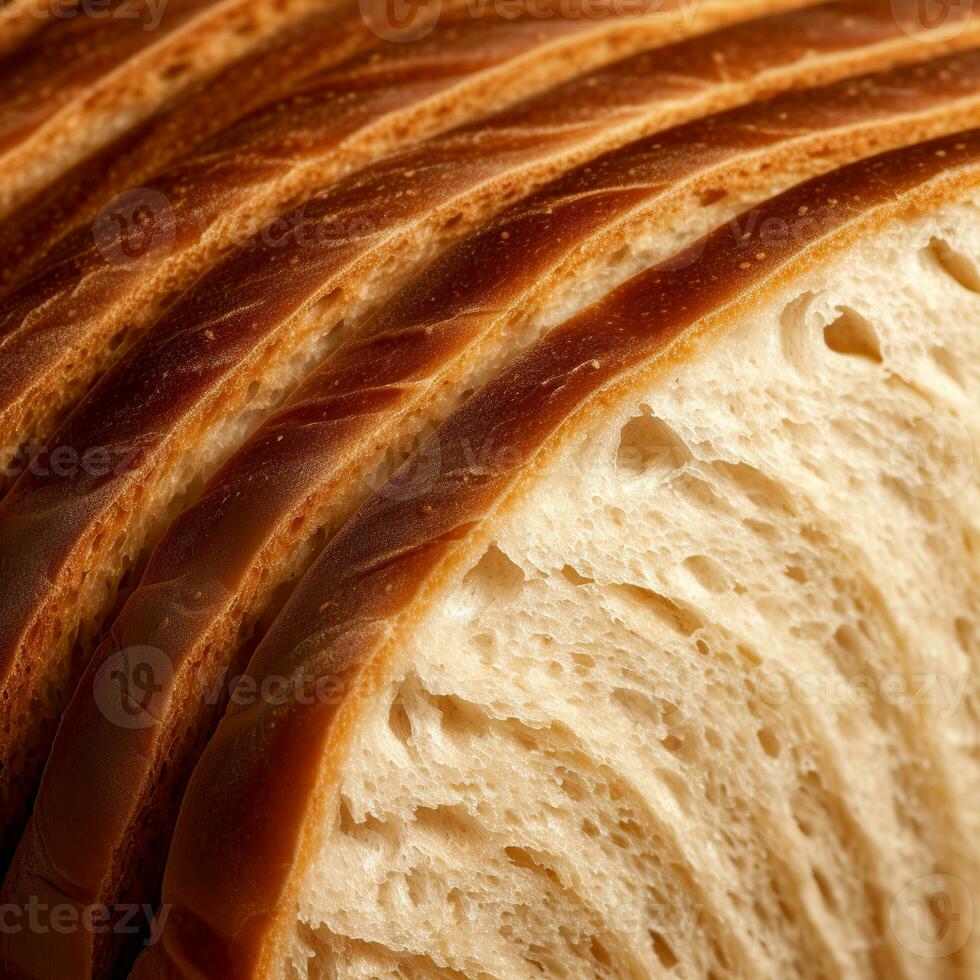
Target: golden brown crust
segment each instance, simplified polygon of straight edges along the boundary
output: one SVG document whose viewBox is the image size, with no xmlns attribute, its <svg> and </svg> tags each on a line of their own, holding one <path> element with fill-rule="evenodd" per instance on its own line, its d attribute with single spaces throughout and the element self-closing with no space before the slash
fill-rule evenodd
<svg viewBox="0 0 980 980">
<path fill-rule="evenodd" d="M 934 111 L 945 96 L 950 106 L 980 91 L 980 55 L 967 55 L 872 79 L 745 110 L 657 138 L 662 151 L 651 155 L 647 140 L 566 179 L 491 226 L 491 230 L 452 253 L 377 322 L 377 333 L 393 322 L 424 331 L 374 339 L 311 384 L 212 485 L 201 505 L 188 512 L 165 540 L 137 593 L 88 671 L 61 730 L 37 811 L 8 884 L 8 898 L 22 899 L 39 892 L 111 904 L 120 875 L 127 880 L 122 856 L 128 842 L 143 839 L 146 824 L 169 826 L 155 787 L 161 763 L 178 772 L 186 714 L 196 714 L 197 728 L 188 738 L 192 754 L 220 701 L 205 705 L 194 699 L 192 684 L 175 676 L 197 661 L 205 644 L 222 643 L 222 629 L 234 636 L 243 613 L 230 614 L 231 624 L 220 622 L 260 553 L 263 567 L 281 562 L 264 551 L 282 524 L 289 524 L 311 494 L 324 494 L 349 474 L 338 464 L 365 454 L 365 440 L 378 438 L 366 421 L 384 410 L 392 432 L 409 403 L 408 389 L 385 383 L 414 381 L 445 366 L 472 342 L 479 322 L 431 305 L 431 294 L 464 295 L 466 303 L 480 306 L 513 300 L 521 284 L 541 275 L 564 249 L 668 185 L 690 177 L 710 157 L 697 147 L 712 145 L 719 169 L 742 153 L 763 152 L 804 132 L 810 140 L 800 153 L 823 146 L 848 137 L 859 154 L 872 124 L 913 136 L 920 111 L 933 127 L 951 124 Z M 637 58 L 627 72 L 620 67 L 598 74 L 599 86 L 576 82 L 579 121 L 588 118 L 586 93 L 597 92 L 602 112 L 611 110 L 610 91 L 626 105 L 656 93 L 667 103 L 685 91 L 689 110 L 704 102 L 709 68 L 724 52 L 723 78 L 732 86 L 741 76 L 764 90 L 776 82 L 764 69 L 795 60 L 800 50 L 822 50 L 829 60 L 804 66 L 800 77 L 841 73 L 871 58 L 871 51 L 841 48 L 835 11 L 816 10 L 734 29 L 657 53 L 656 72 Z M 168 696 L 176 717 L 163 728 L 120 731 L 89 696 L 96 676 L 113 650 L 146 645 L 165 651 L 173 666 Z M 574 201 L 604 186 L 606 209 L 576 207 Z M 514 254 L 498 256 L 496 242 L 505 228 L 514 228 Z M 299 526 L 277 546 L 290 551 L 305 532 Z M 445 329 L 425 341 L 424 327 L 443 320 Z M 793 37 L 791 45 L 760 44 L 761 38 Z M 559 211 L 552 224 L 539 219 L 546 205 Z M 72 955 L 87 955 L 84 939 L 71 945 Z M 70 824 L 60 819 L 70 799 L 73 817 Z M 208 673 L 203 687 L 213 691 L 216 678 Z"/>
<path fill-rule="evenodd" d="M 572 64 L 560 65 L 563 44 L 585 65 L 607 61 L 617 47 L 627 52 L 664 38 L 676 26 L 671 18 L 654 15 L 639 21 L 619 17 L 599 21 L 526 18 L 447 23 L 417 44 L 390 43 L 294 90 L 289 98 L 255 114 L 216 137 L 120 202 L 120 209 L 151 216 L 137 236 L 110 215 L 94 229 L 80 229 L 59 246 L 58 263 L 0 303 L 0 466 L 7 468 L 27 439 L 45 441 L 63 412 L 107 366 L 117 360 L 128 340 L 147 324 L 162 296 L 182 287 L 204 271 L 222 249 L 255 232 L 291 198 L 334 179 L 343 164 L 348 170 L 409 140 L 444 128 L 497 101 L 504 82 L 511 99 L 545 86 L 548 70 L 566 78 Z M 733 14 L 728 0 L 701 4 L 697 29 Z M 551 45 L 552 62 L 530 56 Z M 747 8 L 769 5 L 773 0 L 751 0 Z M 594 49 L 575 40 L 594 37 Z"/>
<path fill-rule="evenodd" d="M 586 242 L 615 251 L 612 230 L 633 212 L 654 209 L 664 219 L 698 180 L 734 190 L 734 181 L 749 187 L 763 164 L 770 173 L 811 154 L 822 160 L 858 158 L 872 147 L 952 128 L 956 120 L 980 122 L 980 52 L 971 52 L 753 105 L 639 141 L 575 171 L 509 210 L 448 252 L 382 310 L 355 341 L 334 354 L 208 485 L 201 500 L 177 520 L 157 549 L 142 581 L 89 666 L 62 721 L 32 818 L 7 881 L 4 899 L 23 904 L 31 894 L 111 905 L 133 874 L 126 864 L 127 844 L 167 827 L 174 814 L 162 798 L 180 799 L 180 774 L 194 757 L 223 698 L 202 701 L 201 691 L 217 692 L 236 669 L 228 660 L 258 595 L 277 587 L 287 557 L 316 529 L 310 514 L 325 509 L 331 527 L 344 518 L 355 498 L 358 472 L 377 463 L 376 446 L 412 437 L 407 416 L 424 417 L 433 399 L 450 396 L 438 379 L 467 361 L 500 353 L 483 336 L 493 328 L 505 333 L 506 312 L 529 302 L 529 282 L 542 290 L 565 253 L 587 253 Z M 166 722 L 134 730 L 121 728 L 103 709 L 120 694 L 104 683 L 108 662 L 121 650 L 153 649 L 153 665 L 165 661 Z M 177 783 L 159 782 L 163 762 Z M 973 107 L 954 113 L 959 98 Z M 256 568 L 272 573 L 258 583 Z"/>
<path fill-rule="evenodd" d="M 271 675 L 290 679 L 285 691 L 308 692 L 318 683 L 358 693 L 345 699 L 278 697 L 227 713 L 193 775 L 172 846 L 163 893 L 170 910 L 162 941 L 143 955 L 133 976 L 240 977 L 269 975 L 288 924 L 297 881 L 316 842 L 313 824 L 342 763 L 347 733 L 403 630 L 410 630 L 438 586 L 482 544 L 495 514 L 514 503 L 532 473 L 568 434 L 671 361 L 684 358 L 703 333 L 724 329 L 735 304 L 743 312 L 762 303 L 795 277 L 888 222 L 974 191 L 980 181 L 980 131 L 972 130 L 872 158 L 803 184 L 754 210 L 756 222 L 738 224 L 753 231 L 738 237 L 724 226 L 692 248 L 686 259 L 643 273 L 536 344 L 458 411 L 438 433 L 441 470 L 420 493 L 409 465 L 361 508 L 315 564 L 254 656 L 248 673 L 259 684 Z"/>
<path fill-rule="evenodd" d="M 252 44 L 251 36 L 272 29 L 293 6 L 308 5 L 309 0 L 171 0 L 161 5 L 152 0 L 112 0 L 96 5 L 58 3 L 39 26 L 0 62 L 4 98 L 0 113 L 0 215 L 5 215 L 33 192 L 83 155 L 153 111 L 160 101 L 221 66 Z M 33 19 L 35 11 L 29 6 L 21 15 Z"/>
<path fill-rule="evenodd" d="M 248 113 L 283 96 L 298 81 L 378 41 L 354 6 L 337 1 L 310 13 L 300 9 L 293 24 L 285 13 L 266 24 L 256 23 L 254 42 L 260 48 L 235 62 L 214 78 L 204 79 L 142 123 L 69 170 L 0 222 L 0 253 L 5 257 L 0 276 L 0 290 L 7 291 L 23 279 L 51 247 L 74 227 L 90 222 L 103 205 L 130 188 L 140 187 L 173 160 L 186 156 L 200 143 Z M 48 260 L 56 264 L 60 258 L 56 251 Z"/>
</svg>

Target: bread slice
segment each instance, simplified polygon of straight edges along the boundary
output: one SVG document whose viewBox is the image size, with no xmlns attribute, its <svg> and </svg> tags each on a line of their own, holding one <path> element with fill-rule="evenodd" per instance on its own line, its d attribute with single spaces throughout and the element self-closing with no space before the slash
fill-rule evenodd
<svg viewBox="0 0 980 980">
<path fill-rule="evenodd" d="M 666 42 L 679 29 L 678 18 L 669 11 L 646 16 L 581 19 L 496 16 L 445 22 L 417 43 L 390 42 L 292 89 L 289 96 L 216 136 L 189 156 L 109 205 L 89 228 L 80 228 L 59 247 L 57 262 L 0 303 L 0 469 L 16 473 L 51 433 L 65 412 L 158 314 L 167 300 L 202 275 L 217 258 L 314 190 L 392 150 L 629 52 Z M 700 6 L 689 28 L 696 33 L 712 23 L 799 0 L 710 0 Z M 892 24 L 890 34 L 902 34 L 904 47 L 922 47 Z M 973 18 L 965 34 L 980 28 L 980 18 Z"/>
<path fill-rule="evenodd" d="M 380 472 L 456 405 L 573 305 L 583 306 L 621 279 L 693 240 L 705 226 L 729 219 L 770 190 L 881 148 L 980 118 L 980 53 L 972 52 L 787 95 L 660 133 L 595 160 L 513 207 L 441 256 L 322 365 L 216 475 L 195 505 L 175 520 L 151 559 L 146 573 L 93 658 L 61 722 L 33 815 L 7 878 L 1 901 L 21 905 L 40 894 L 47 905 L 109 906 L 151 901 L 184 783 L 242 663 L 235 650 L 260 630 L 322 541 L 344 522 Z M 37 939 L 26 934 L 8 942 L 7 956 L 22 967 L 60 955 L 61 970 L 83 972 L 91 938 Z M 149 723 L 119 726 L 122 691 L 148 671 L 164 691 L 166 708 Z"/>
<path fill-rule="evenodd" d="M 965 449 L 979 436 L 980 131 L 974 130 L 866 160 L 795 188 L 720 228 L 686 254 L 633 279 L 541 340 L 466 403 L 339 533 L 300 585 L 253 658 L 246 683 L 206 749 L 186 795 L 166 871 L 164 937 L 141 958 L 133 977 L 660 976 L 975 977 L 978 960 L 966 902 L 978 883 L 977 683 L 966 674 L 977 654 L 978 478 Z M 930 699 L 913 686 L 922 675 L 953 682 L 960 699 Z M 964 441 L 945 461 L 929 455 L 936 432 Z"/>
<path fill-rule="evenodd" d="M 310 9 L 314 0 L 125 0 L 78 4 L 73 2 L 50 5 L 14 4 L 6 23 L 37 22 L 0 63 L 4 97 L 0 112 L 0 218 L 7 215 L 27 198 L 90 153 L 151 115 L 162 102 L 215 72 L 287 21 L 295 10 Z"/>
<path fill-rule="evenodd" d="M 319 317 L 350 314 L 369 289 L 377 298 L 433 251 L 521 190 L 593 152 L 650 129 L 663 117 L 660 77 L 641 63 L 625 62 L 594 81 L 637 85 L 617 91 L 582 79 L 468 129 L 460 129 L 356 174 L 296 209 L 292 232 L 275 225 L 233 253 L 178 301 L 81 404 L 55 438 L 53 466 L 30 468 L 0 506 L 0 617 L 7 626 L 0 641 L 0 669 L 6 697 L 0 706 L 0 739 L 7 764 L 0 774 L 0 832 L 4 865 L 24 820 L 58 718 L 127 576 L 134 573 L 141 553 L 194 492 L 194 480 L 203 479 L 250 431 L 318 349 Z M 500 20 L 446 25 L 417 47 L 390 45 L 391 67 L 370 58 L 344 76 L 359 98 L 320 103 L 294 97 L 310 131 L 303 135 L 294 118 L 288 130 L 299 145 L 307 138 L 322 148 L 324 125 L 343 131 L 358 121 L 369 150 L 476 110 L 508 78 L 512 96 L 611 57 L 614 51 L 661 43 L 670 22 L 653 17 L 586 21 Z M 230 167 L 264 172 L 265 159 L 224 154 L 196 175 L 195 196 L 208 186 L 235 196 L 242 190 L 227 179 Z M 246 119 L 241 141 L 250 148 L 279 145 L 281 112 Z M 79 352 L 53 348 L 61 321 L 26 344 L 36 355 L 40 344 L 62 362 Z M 721 97 L 749 97 L 749 82 L 718 87 Z M 679 109 L 691 96 L 671 85 L 666 110 Z M 413 170 L 441 179 L 423 196 Z M 77 453 L 78 466 L 65 468 L 58 445 Z M 227 219 L 224 196 L 208 204 L 216 218 Z M 62 290 L 61 299 L 82 306 L 78 288 Z M 126 271 L 132 281 L 150 277 L 143 266 Z M 25 374 L 41 370 L 34 359 L 19 362 Z M 14 378 L 17 356 L 0 366 Z M 921 42 L 907 38 L 903 48 L 923 50 Z M 41 313 L 51 322 L 56 304 L 47 304 Z M 326 309 L 308 310 L 316 300 L 326 297 Z M 343 165 L 344 157 L 331 153 L 331 166 Z M 290 279 L 269 287 L 286 268 Z M 87 321 L 104 326 L 105 311 Z M 795 41 L 783 53 L 799 56 Z M 376 266 L 386 260 L 383 282 Z M 346 103 L 347 115 L 331 119 Z M 647 104 L 632 105 L 645 92 Z M 281 159 L 267 164 L 278 173 Z M 611 110 L 622 99 L 621 115 Z"/>
<path fill-rule="evenodd" d="M 272 36 L 250 34 L 255 47 L 214 76 L 198 82 L 165 103 L 145 122 L 130 129 L 102 149 L 89 156 L 26 201 L 0 222 L 0 251 L 4 261 L 0 273 L 0 289 L 8 291 L 25 279 L 57 242 L 79 226 L 89 224 L 108 203 L 145 184 L 171 161 L 187 156 L 202 142 L 261 106 L 279 100 L 301 80 L 379 42 L 377 37 L 367 26 L 356 4 L 332 3 L 307 12 L 298 11 Z M 47 261 L 58 263 L 57 250 Z"/>
</svg>

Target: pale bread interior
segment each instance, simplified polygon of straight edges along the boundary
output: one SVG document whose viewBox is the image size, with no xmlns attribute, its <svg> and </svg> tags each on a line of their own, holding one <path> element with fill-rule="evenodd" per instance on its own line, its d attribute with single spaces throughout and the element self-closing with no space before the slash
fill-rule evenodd
<svg viewBox="0 0 980 980">
<path fill-rule="evenodd" d="M 980 651 L 980 482 L 975 447 L 980 446 L 980 221 L 976 202 L 966 201 L 881 231 L 781 292 L 775 301 L 725 331 L 570 434 L 492 524 L 492 540 L 439 591 L 417 628 L 404 633 L 380 694 L 368 699 L 352 739 L 319 851 L 307 865 L 285 974 L 321 977 L 577 977 L 976 976 L 977 959 L 964 892 L 978 894 L 980 729 L 974 662 Z M 961 915 L 944 924 L 916 918 L 949 912 L 935 897 L 938 880 Z"/>
</svg>

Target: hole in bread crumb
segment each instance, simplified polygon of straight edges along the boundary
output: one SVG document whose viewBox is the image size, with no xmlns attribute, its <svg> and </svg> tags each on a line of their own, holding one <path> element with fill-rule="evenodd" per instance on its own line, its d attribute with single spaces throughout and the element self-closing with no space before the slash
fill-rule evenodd
<svg viewBox="0 0 980 980">
<path fill-rule="evenodd" d="M 955 630 L 958 642 L 963 651 L 969 654 L 973 652 L 973 629 L 969 620 L 964 617 L 957 617 L 955 621 Z"/>
<path fill-rule="evenodd" d="M 767 728 L 762 728 L 757 731 L 757 737 L 759 742 L 766 754 L 773 758 L 777 758 L 780 754 L 781 750 L 781 746 L 776 736 Z"/>
<path fill-rule="evenodd" d="M 709 188 L 699 193 L 698 198 L 701 206 L 706 207 L 719 202 L 728 196 L 728 191 L 723 188 Z"/>
<path fill-rule="evenodd" d="M 408 744 L 412 735 L 412 726 L 406 710 L 400 699 L 396 698 L 391 704 L 388 719 L 388 726 L 395 738 L 402 744 Z"/>
<path fill-rule="evenodd" d="M 836 908 L 836 900 L 829 882 L 823 873 L 818 868 L 812 868 L 812 874 L 815 882 L 827 907 L 832 910 Z"/>
<path fill-rule="evenodd" d="M 680 962 L 671 947 L 662 935 L 658 931 L 650 930 L 649 933 L 654 952 L 662 966 L 666 969 L 671 969 Z"/>
<path fill-rule="evenodd" d="M 570 565 L 565 564 L 561 571 L 562 576 L 569 582 L 576 586 L 580 586 L 594 584 L 594 580 L 581 575 Z"/>
<path fill-rule="evenodd" d="M 107 346 L 110 351 L 115 352 L 119 350 L 125 342 L 129 334 L 129 327 L 126 326 L 115 333 L 110 339 Z"/>
<path fill-rule="evenodd" d="M 860 632 L 848 622 L 840 626 L 833 635 L 833 639 L 842 651 L 852 657 L 856 662 L 860 662 L 864 649 L 864 645 Z"/>
<path fill-rule="evenodd" d="M 651 475 L 663 480 L 689 460 L 690 454 L 684 442 L 674 430 L 664 421 L 651 415 L 645 408 L 643 413 L 629 420 L 622 429 L 616 460 L 621 469 L 634 476 Z"/>
<path fill-rule="evenodd" d="M 926 250 L 940 268 L 963 288 L 971 292 L 980 294 L 980 272 L 974 262 L 967 256 L 957 251 L 949 243 L 933 237 Z"/>
<path fill-rule="evenodd" d="M 477 563 L 465 576 L 464 584 L 473 590 L 487 604 L 497 604 L 510 601 L 519 594 L 525 584 L 525 577 L 521 568 L 514 562 L 496 545 L 492 543 Z"/>
<path fill-rule="evenodd" d="M 731 583 L 727 574 L 722 566 L 710 557 L 702 555 L 695 555 L 685 559 L 683 564 L 705 590 L 716 594 L 728 591 Z"/>
<path fill-rule="evenodd" d="M 689 637 L 697 630 L 704 627 L 704 623 L 692 608 L 682 606 L 665 596 L 640 586 L 628 584 L 610 586 L 610 592 L 628 602 L 635 608 L 644 610 L 666 624 L 676 629 L 684 635 Z"/>
<path fill-rule="evenodd" d="M 612 969 L 612 960 L 608 951 L 598 938 L 593 937 L 590 946 L 590 951 L 594 960 L 600 964 L 608 968 Z"/>
<path fill-rule="evenodd" d="M 404 880 L 409 899 L 413 905 L 417 907 L 425 904 L 425 880 L 423 876 L 417 868 L 412 868 L 405 876 Z"/>
<path fill-rule="evenodd" d="M 852 309 L 846 307 L 841 309 L 840 315 L 835 321 L 824 328 L 824 340 L 828 348 L 838 354 L 865 359 L 878 364 L 882 363 L 880 344 L 874 328 L 869 321 Z"/>
</svg>

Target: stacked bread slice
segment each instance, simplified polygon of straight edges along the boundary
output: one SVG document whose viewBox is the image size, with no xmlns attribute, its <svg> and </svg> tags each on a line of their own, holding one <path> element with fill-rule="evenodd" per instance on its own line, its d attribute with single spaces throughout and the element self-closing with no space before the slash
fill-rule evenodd
<svg viewBox="0 0 980 980">
<path fill-rule="evenodd" d="M 980 692 L 971 672 L 978 645 L 978 429 L 980 18 L 960 7 L 932 19 L 910 0 L 834 0 L 820 5 L 721 1 L 651 10 L 482 12 L 453 4 L 408 36 L 377 41 L 367 12 L 341 4 L 274 5 L 278 26 L 231 55 L 196 61 L 213 79 L 163 96 L 147 122 L 130 115 L 58 184 L 43 175 L 0 227 L 11 262 L 0 310 L 0 415 L 9 490 L 0 503 L 0 807 L 5 909 L 37 909 L 46 926 L 3 930 L 0 961 L 13 976 L 112 976 L 136 964 L 136 976 L 909 976 L 973 977 L 980 963 L 968 926 L 980 881 Z M 132 908 L 158 910 L 152 929 L 132 930 Z M 51 910 L 68 908 L 79 927 L 51 929 Z"/>
<path fill-rule="evenodd" d="M 0 10 L 0 68 L 5 84 L 0 114 L 0 215 L 6 215 L 86 156 L 155 113 L 163 105 L 206 81 L 219 69 L 263 42 L 293 19 L 324 4 L 315 0 L 25 0 L 14 0 Z"/>
</svg>

